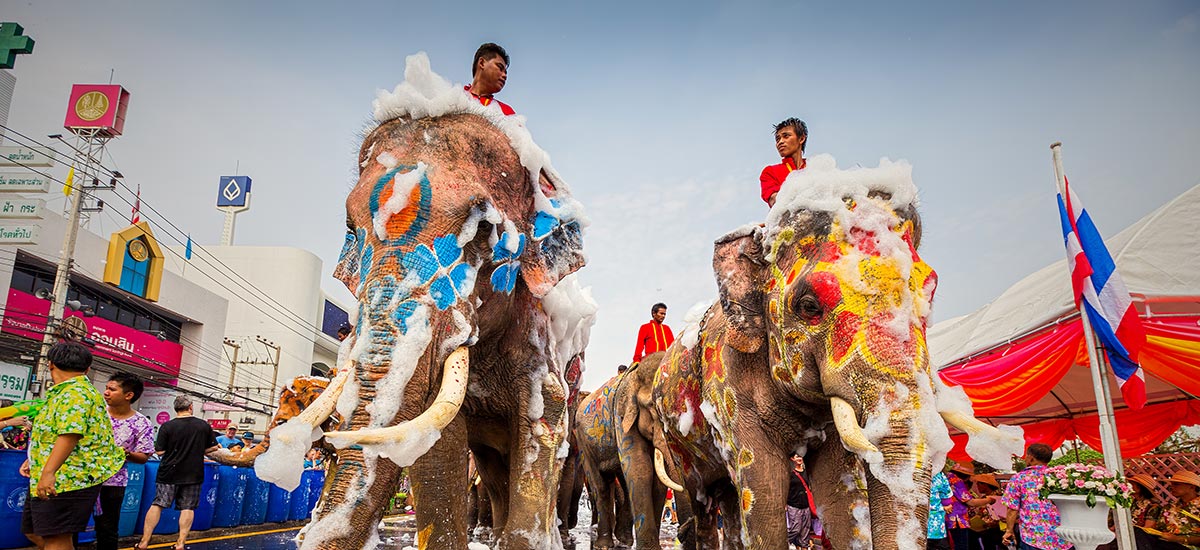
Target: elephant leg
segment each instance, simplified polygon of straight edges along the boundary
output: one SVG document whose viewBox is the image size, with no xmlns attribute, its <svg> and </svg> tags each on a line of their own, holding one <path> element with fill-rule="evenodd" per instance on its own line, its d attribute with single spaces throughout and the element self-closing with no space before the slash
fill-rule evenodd
<svg viewBox="0 0 1200 550">
<path fill-rule="evenodd" d="M 824 518 L 824 532 L 834 548 L 869 547 L 871 539 L 869 524 L 870 513 L 867 499 L 865 474 L 856 456 L 844 450 L 835 434 L 818 449 L 811 449 L 806 457 L 806 467 L 809 471 L 814 499 L 819 515 Z M 846 518 L 839 521 L 829 521 L 829 518 Z"/>
<path fill-rule="evenodd" d="M 589 490 L 589 497 L 592 501 L 593 520 L 597 526 L 595 539 L 592 544 L 592 548 L 601 549 L 611 548 L 613 544 L 612 532 L 613 528 L 614 502 L 613 496 L 615 483 L 611 476 L 607 479 L 602 475 L 595 460 L 583 458 L 584 472 Z"/>
<path fill-rule="evenodd" d="M 741 517 L 741 526 L 747 546 L 758 550 L 787 550 L 786 510 L 787 490 L 791 474 L 791 461 L 781 453 L 768 452 L 766 446 L 759 446 L 762 451 L 756 455 L 744 450 L 737 473 L 737 483 Z"/>
<path fill-rule="evenodd" d="M 727 480 L 723 483 L 723 487 L 717 492 L 718 504 L 722 518 L 721 522 L 722 528 L 722 548 L 726 550 L 743 550 L 746 546 L 742 536 L 743 532 L 741 523 L 742 499 L 739 492 L 733 484 Z M 779 521 L 784 521 L 782 514 Z"/>
<path fill-rule="evenodd" d="M 693 550 L 697 548 L 696 525 L 695 515 L 692 509 L 691 499 L 685 494 L 680 494 L 683 492 L 674 492 L 674 500 L 678 522 L 678 527 L 676 535 L 676 539 L 683 550 Z"/>
<path fill-rule="evenodd" d="M 468 475 L 468 455 L 465 448 L 466 434 L 466 419 L 458 415 L 441 433 L 441 437 L 428 452 L 416 460 L 410 469 L 415 506 L 419 548 L 442 549 L 461 549 L 467 546 L 467 499 L 463 484 Z"/>
<path fill-rule="evenodd" d="M 571 500 L 576 481 L 577 471 L 578 453 L 572 453 L 564 462 L 561 479 L 557 494 L 556 505 L 556 513 L 560 535 L 565 545 L 571 539 L 570 530 L 574 526 L 573 515 L 574 505 Z M 579 501 L 576 497 L 575 504 Z"/>
<path fill-rule="evenodd" d="M 692 516 L 692 522 L 695 539 L 695 549 L 700 550 L 719 550 L 720 546 L 719 537 L 719 531 L 715 504 L 707 499 L 702 502 L 693 495 L 689 494 L 687 498 Z M 685 546 L 685 550 L 690 550 Z"/>
<path fill-rule="evenodd" d="M 618 476 L 615 481 L 616 485 L 614 492 L 615 523 L 614 528 L 614 535 L 619 543 L 624 546 L 632 546 L 634 542 L 633 531 L 633 515 L 627 483 L 622 477 Z"/>
<path fill-rule="evenodd" d="M 557 527 L 555 500 L 560 472 L 557 456 L 557 449 L 562 440 L 562 434 L 544 433 L 540 436 L 532 436 L 533 427 L 527 424 L 519 430 L 515 430 L 514 452 L 510 453 L 507 521 L 498 541 L 498 547 L 502 550 L 560 548 L 561 544 Z"/>
<path fill-rule="evenodd" d="M 478 493 L 480 512 L 479 526 L 492 529 L 494 534 L 503 530 L 507 521 L 508 485 L 508 471 L 507 462 L 501 454 L 492 448 L 473 446 L 471 450 L 475 455 L 477 471 L 481 479 Z"/>
<path fill-rule="evenodd" d="M 659 541 L 660 523 L 665 501 L 666 489 L 657 479 L 653 464 L 654 449 L 651 443 L 633 430 L 620 435 L 619 445 L 620 459 L 629 497 L 636 540 L 636 547 L 640 550 L 660 550 L 662 545 Z"/>
</svg>

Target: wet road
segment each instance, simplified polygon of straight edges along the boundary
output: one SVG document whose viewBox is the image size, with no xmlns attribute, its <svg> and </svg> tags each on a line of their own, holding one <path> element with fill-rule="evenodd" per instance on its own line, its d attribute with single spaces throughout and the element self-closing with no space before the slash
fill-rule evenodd
<svg viewBox="0 0 1200 550">
<path fill-rule="evenodd" d="M 187 546 L 188 550 L 294 550 L 298 547 L 295 538 L 301 527 L 295 526 L 280 528 L 267 528 L 254 533 L 231 534 L 218 537 L 206 537 L 204 532 L 197 533 Z M 416 547 L 415 516 L 408 515 L 385 517 L 379 533 L 381 541 L 377 550 L 405 550 Z M 579 510 L 579 526 L 571 532 L 576 541 L 575 550 L 591 550 L 590 517 L 590 510 L 585 506 Z M 675 526 L 668 524 L 663 526 L 662 548 L 673 550 L 679 547 L 674 540 Z M 150 545 L 152 549 L 173 547 L 173 541 Z M 483 547 L 473 545 L 472 550 Z"/>
</svg>

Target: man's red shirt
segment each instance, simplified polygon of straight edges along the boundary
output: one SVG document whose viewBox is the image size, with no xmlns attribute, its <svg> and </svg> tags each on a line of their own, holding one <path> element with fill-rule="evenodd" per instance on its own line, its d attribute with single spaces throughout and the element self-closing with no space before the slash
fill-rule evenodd
<svg viewBox="0 0 1200 550">
<path fill-rule="evenodd" d="M 507 116 L 515 115 L 514 109 L 508 105 L 494 98 L 494 95 L 478 95 L 471 91 L 471 85 L 467 85 L 463 88 L 483 105 L 488 106 L 493 103 L 493 102 L 499 106 L 503 114 Z"/>
<path fill-rule="evenodd" d="M 798 169 L 803 169 L 806 167 L 806 159 L 802 159 L 798 168 L 793 158 L 789 157 L 785 157 L 780 164 L 774 165 L 770 165 L 764 168 L 760 176 L 761 194 L 762 199 L 769 204 L 769 198 L 780 190 L 783 183 L 791 172 Z"/>
<path fill-rule="evenodd" d="M 632 362 L 637 363 L 645 356 L 656 352 L 663 351 L 673 343 L 674 337 L 670 327 L 662 323 L 653 320 L 641 326 L 638 333 L 636 345 Z"/>
</svg>

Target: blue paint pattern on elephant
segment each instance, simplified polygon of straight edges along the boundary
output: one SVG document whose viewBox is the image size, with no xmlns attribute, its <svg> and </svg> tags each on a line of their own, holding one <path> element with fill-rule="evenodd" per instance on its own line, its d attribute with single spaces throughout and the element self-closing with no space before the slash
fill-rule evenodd
<svg viewBox="0 0 1200 550">
<path fill-rule="evenodd" d="M 524 252 L 526 244 L 526 237 L 523 233 L 517 235 L 518 244 L 516 252 L 511 252 L 505 244 L 508 236 L 507 232 L 496 244 L 493 248 L 493 262 L 499 264 L 492 273 L 490 280 L 492 286 L 495 291 L 510 294 L 514 291 L 520 273 L 521 265 L 519 259 Z"/>
<path fill-rule="evenodd" d="M 415 273 L 420 284 L 430 283 L 429 293 L 438 309 L 443 311 L 456 303 L 460 297 L 468 292 L 467 284 L 472 267 L 462 262 L 462 250 L 457 243 L 457 235 L 449 234 L 434 240 L 433 249 L 422 243 L 401 258 L 401 263 L 404 268 Z"/>
</svg>

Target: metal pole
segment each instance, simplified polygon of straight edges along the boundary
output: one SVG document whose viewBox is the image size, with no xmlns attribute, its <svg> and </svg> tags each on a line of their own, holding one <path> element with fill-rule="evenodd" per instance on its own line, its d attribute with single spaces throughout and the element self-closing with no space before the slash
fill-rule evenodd
<svg viewBox="0 0 1200 550">
<path fill-rule="evenodd" d="M 224 208 L 225 215 L 221 241 L 221 246 L 232 246 L 234 237 L 235 225 L 237 211 L 232 208 Z"/>
<path fill-rule="evenodd" d="M 71 207 L 54 281 L 52 301 L 46 323 L 46 327 L 37 361 L 37 370 L 36 379 L 41 381 L 36 397 L 42 397 L 48 389 L 47 384 L 50 380 L 48 353 L 56 339 L 55 335 L 63 315 L 69 283 L 69 275 L 78 234 L 80 213 L 83 201 L 83 183 L 95 173 L 90 162 L 95 145 L 94 135 L 85 137 L 88 152 L 76 156 L 85 160 L 82 166 L 82 177 L 72 180 L 72 188 L 68 190 L 71 198 Z"/>
<path fill-rule="evenodd" d="M 231 362 L 231 371 L 229 381 L 228 390 L 231 399 L 231 401 L 234 393 L 236 370 L 238 363 L 238 355 L 241 347 L 233 341 L 225 338 L 224 344 L 233 348 L 234 352 Z"/>
<path fill-rule="evenodd" d="M 1103 354 L 1098 353 L 1094 335 L 1086 310 L 1081 300 L 1080 315 L 1083 326 L 1083 334 L 1086 345 L 1097 406 L 1102 448 L 1106 468 L 1119 475 L 1124 475 L 1123 463 L 1112 408 L 1111 395 L 1107 378 L 1107 363 Z M 1118 507 L 1114 511 L 1118 549 L 1123 550 L 1135 550 L 1132 528 L 1132 518 L 1128 509 Z M 1051 145 L 1057 186 L 1060 194 L 1066 199 L 1066 185 L 1061 156 L 1061 142 L 1056 142 Z"/>
</svg>

